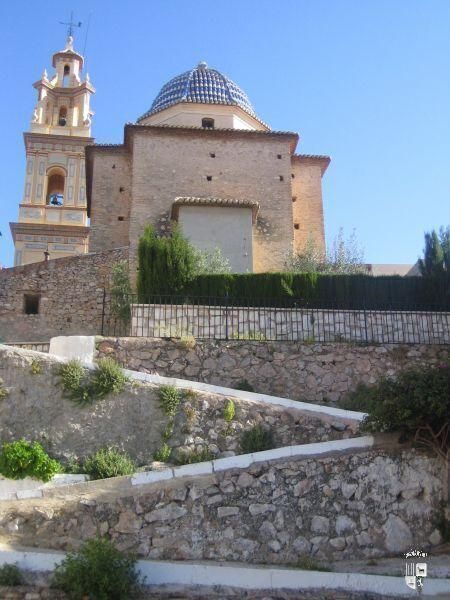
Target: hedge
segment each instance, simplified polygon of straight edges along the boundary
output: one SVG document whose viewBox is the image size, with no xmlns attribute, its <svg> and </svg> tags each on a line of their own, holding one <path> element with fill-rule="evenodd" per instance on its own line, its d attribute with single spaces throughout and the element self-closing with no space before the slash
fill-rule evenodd
<svg viewBox="0 0 450 600">
<path fill-rule="evenodd" d="M 222 303 L 225 297 L 231 305 L 245 301 L 247 305 L 306 305 L 319 308 L 365 309 L 393 309 L 450 310 L 450 278 L 433 279 L 418 277 L 355 275 L 323 275 L 311 273 L 300 274 L 284 273 L 263 273 L 259 274 L 227 274 L 198 276 L 186 285 L 181 295 L 186 302 L 190 298 L 203 298 L 206 303 Z M 148 298 L 157 295 L 162 291 L 152 290 Z"/>
</svg>

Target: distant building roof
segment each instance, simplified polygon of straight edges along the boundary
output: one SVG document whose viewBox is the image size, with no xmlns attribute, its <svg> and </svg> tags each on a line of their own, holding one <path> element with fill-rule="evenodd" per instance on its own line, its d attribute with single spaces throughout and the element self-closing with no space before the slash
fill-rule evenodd
<svg viewBox="0 0 450 600">
<path fill-rule="evenodd" d="M 368 264 L 366 265 L 368 273 L 377 276 L 388 275 L 411 276 L 420 276 L 421 274 L 417 263 L 413 264 Z"/>
</svg>

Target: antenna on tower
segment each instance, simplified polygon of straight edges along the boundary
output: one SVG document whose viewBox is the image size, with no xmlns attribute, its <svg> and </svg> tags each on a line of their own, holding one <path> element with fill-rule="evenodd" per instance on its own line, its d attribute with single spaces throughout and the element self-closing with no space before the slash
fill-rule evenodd
<svg viewBox="0 0 450 600">
<path fill-rule="evenodd" d="M 70 18 L 69 22 L 59 22 L 60 24 L 65 25 L 68 27 L 67 32 L 68 37 L 72 37 L 73 35 L 73 29 L 77 27 L 81 27 L 82 23 L 81 21 L 77 22 L 73 22 L 73 11 L 71 11 Z"/>
<path fill-rule="evenodd" d="M 82 55 L 83 55 L 86 64 L 87 59 L 86 54 L 86 49 L 90 24 L 92 13 L 93 12 L 90 12 L 88 18 L 86 29 L 85 38 Z"/>
</svg>

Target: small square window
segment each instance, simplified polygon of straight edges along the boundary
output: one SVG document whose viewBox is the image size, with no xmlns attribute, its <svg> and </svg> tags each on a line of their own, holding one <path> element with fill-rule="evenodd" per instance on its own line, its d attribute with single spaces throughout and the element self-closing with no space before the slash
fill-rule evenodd
<svg viewBox="0 0 450 600">
<path fill-rule="evenodd" d="M 206 176 L 207 181 L 212 181 L 212 177 L 213 176 L 210 175 Z"/>
<path fill-rule="evenodd" d="M 295 223 L 294 225 L 294 229 L 299 230 L 299 223 Z"/>
<path fill-rule="evenodd" d="M 23 307 L 24 309 L 24 313 L 28 315 L 32 315 L 39 314 L 40 296 L 39 294 L 24 294 L 24 303 Z"/>
<path fill-rule="evenodd" d="M 204 128 L 213 129 L 214 127 L 214 119 L 210 118 L 203 118 L 202 121 L 202 127 Z"/>
<path fill-rule="evenodd" d="M 211 158 L 215 158 L 216 156 L 216 154 L 211 152 L 210 155 Z"/>
<path fill-rule="evenodd" d="M 120 193 L 124 192 L 125 187 L 124 189 L 124 187 L 119 187 L 119 191 Z"/>
<path fill-rule="evenodd" d="M 280 181 L 284 181 L 284 176 L 280 175 L 279 178 Z"/>
<path fill-rule="evenodd" d="M 124 217 L 122 216 L 118 216 L 118 221 L 124 221 Z"/>
<path fill-rule="evenodd" d="M 277 157 L 277 159 L 282 159 L 282 155 L 280 154 L 278 154 Z"/>
<path fill-rule="evenodd" d="M 295 196 L 292 197 L 292 202 L 296 202 L 297 201 L 297 197 Z"/>
</svg>

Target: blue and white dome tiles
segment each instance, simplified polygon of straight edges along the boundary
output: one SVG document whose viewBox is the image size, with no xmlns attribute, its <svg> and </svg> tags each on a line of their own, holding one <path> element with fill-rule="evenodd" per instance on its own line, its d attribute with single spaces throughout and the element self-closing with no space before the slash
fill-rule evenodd
<svg viewBox="0 0 450 600">
<path fill-rule="evenodd" d="M 200 62 L 198 66 L 175 77 L 163 86 L 153 103 L 149 111 L 142 116 L 138 121 L 178 103 L 183 102 L 234 105 L 239 107 L 252 116 L 256 117 L 254 110 L 245 92 L 236 84 L 226 76 L 214 69 L 209 68 L 205 62 Z"/>
</svg>

